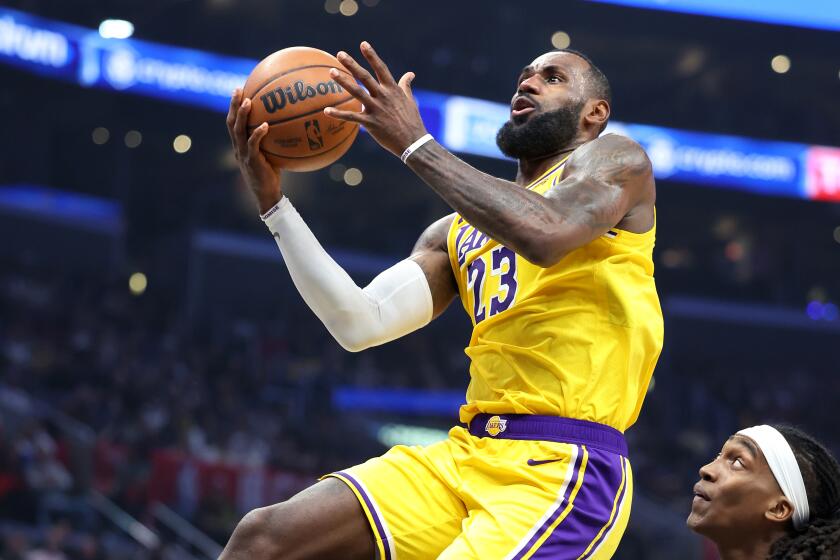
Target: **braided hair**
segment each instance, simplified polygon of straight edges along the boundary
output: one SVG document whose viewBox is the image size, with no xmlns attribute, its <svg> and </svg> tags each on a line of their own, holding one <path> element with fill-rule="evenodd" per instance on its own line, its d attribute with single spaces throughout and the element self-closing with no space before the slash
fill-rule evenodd
<svg viewBox="0 0 840 560">
<path fill-rule="evenodd" d="M 809 502 L 810 522 L 807 527 L 799 532 L 791 528 L 789 533 L 775 542 L 770 551 L 769 560 L 840 560 L 840 465 L 827 449 L 813 438 L 799 430 L 786 426 L 774 426 L 785 438 L 793 450 L 803 478 Z"/>
</svg>

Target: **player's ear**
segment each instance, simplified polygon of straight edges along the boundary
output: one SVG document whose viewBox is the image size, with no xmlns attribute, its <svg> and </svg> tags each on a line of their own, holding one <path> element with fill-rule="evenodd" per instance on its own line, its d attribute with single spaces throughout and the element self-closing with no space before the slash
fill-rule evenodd
<svg viewBox="0 0 840 560">
<path fill-rule="evenodd" d="M 771 504 L 765 513 L 765 517 L 769 520 L 773 522 L 783 523 L 790 519 L 794 510 L 793 506 L 786 496 L 781 496 Z"/>
<path fill-rule="evenodd" d="M 591 99 L 586 104 L 584 108 L 585 114 L 584 120 L 588 124 L 598 129 L 602 129 L 609 118 L 611 110 L 608 101 L 601 99 Z"/>
</svg>

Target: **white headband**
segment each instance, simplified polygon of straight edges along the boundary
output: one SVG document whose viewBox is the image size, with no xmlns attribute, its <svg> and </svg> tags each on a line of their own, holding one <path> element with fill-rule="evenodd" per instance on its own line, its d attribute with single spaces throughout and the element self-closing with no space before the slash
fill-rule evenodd
<svg viewBox="0 0 840 560">
<path fill-rule="evenodd" d="M 794 527 L 798 530 L 804 528 L 809 522 L 809 507 L 807 494 L 801 472 L 792 449 L 787 441 L 779 431 L 768 425 L 759 425 L 740 430 L 737 434 L 746 436 L 754 440 L 763 453 L 774 476 L 786 497 L 792 502 L 794 508 L 792 519 Z"/>
</svg>

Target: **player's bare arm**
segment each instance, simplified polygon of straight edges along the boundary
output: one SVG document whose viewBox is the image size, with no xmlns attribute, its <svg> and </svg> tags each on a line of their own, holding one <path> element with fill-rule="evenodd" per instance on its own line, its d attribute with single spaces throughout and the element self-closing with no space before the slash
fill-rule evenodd
<svg viewBox="0 0 840 560">
<path fill-rule="evenodd" d="M 413 154 L 407 163 L 427 184 L 474 226 L 535 264 L 549 266 L 557 262 L 567 253 L 586 244 L 617 226 L 644 231 L 652 227 L 653 181 L 650 163 L 639 145 L 625 137 L 607 135 L 584 145 L 575 151 L 566 164 L 563 180 L 544 196 L 523 188 L 515 183 L 490 176 L 477 170 L 435 143 Z M 645 203 L 650 211 L 630 215 L 631 211 Z M 649 213 L 649 223 L 645 224 L 645 215 Z"/>
<path fill-rule="evenodd" d="M 476 169 L 433 142 L 429 142 L 410 156 L 407 162 L 410 168 L 472 225 L 535 264 L 549 267 L 570 251 L 582 246 L 620 224 L 632 230 L 646 231 L 652 224 L 654 185 L 650 163 L 640 146 L 627 138 L 608 135 L 581 146 L 570 158 L 561 183 L 546 196 L 524 189 L 516 183 L 493 177 Z M 374 71 L 376 78 L 345 53 L 339 53 L 338 58 L 364 87 L 336 71 L 331 75 L 364 104 L 362 113 L 327 109 L 328 115 L 362 124 L 383 147 L 397 155 L 426 132 L 411 92 L 412 73 L 406 73 L 397 83 L 385 64 L 367 43 L 362 43 L 362 52 Z M 648 207 L 648 212 L 638 211 L 640 207 Z"/>
<path fill-rule="evenodd" d="M 409 258 L 418 263 L 425 274 L 432 296 L 434 309 L 433 317 L 439 316 L 449 305 L 458 293 L 457 287 L 451 266 L 447 249 L 447 235 L 455 216 L 448 215 L 431 224 L 420 236 L 415 245 Z"/>
</svg>

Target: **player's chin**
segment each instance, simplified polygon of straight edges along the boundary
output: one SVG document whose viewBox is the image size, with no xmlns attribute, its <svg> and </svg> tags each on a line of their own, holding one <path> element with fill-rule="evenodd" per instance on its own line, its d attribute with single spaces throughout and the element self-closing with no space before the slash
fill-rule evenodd
<svg viewBox="0 0 840 560">
<path fill-rule="evenodd" d="M 703 518 L 699 515 L 693 511 L 689 513 L 689 514 L 686 520 L 686 526 L 694 532 L 702 534 Z"/>
<path fill-rule="evenodd" d="M 695 502 L 692 506 L 692 508 L 686 520 L 687 527 L 698 534 L 705 534 L 709 524 L 709 508 L 697 507 L 699 505 Z M 707 501 L 705 505 L 709 505 Z"/>
</svg>

